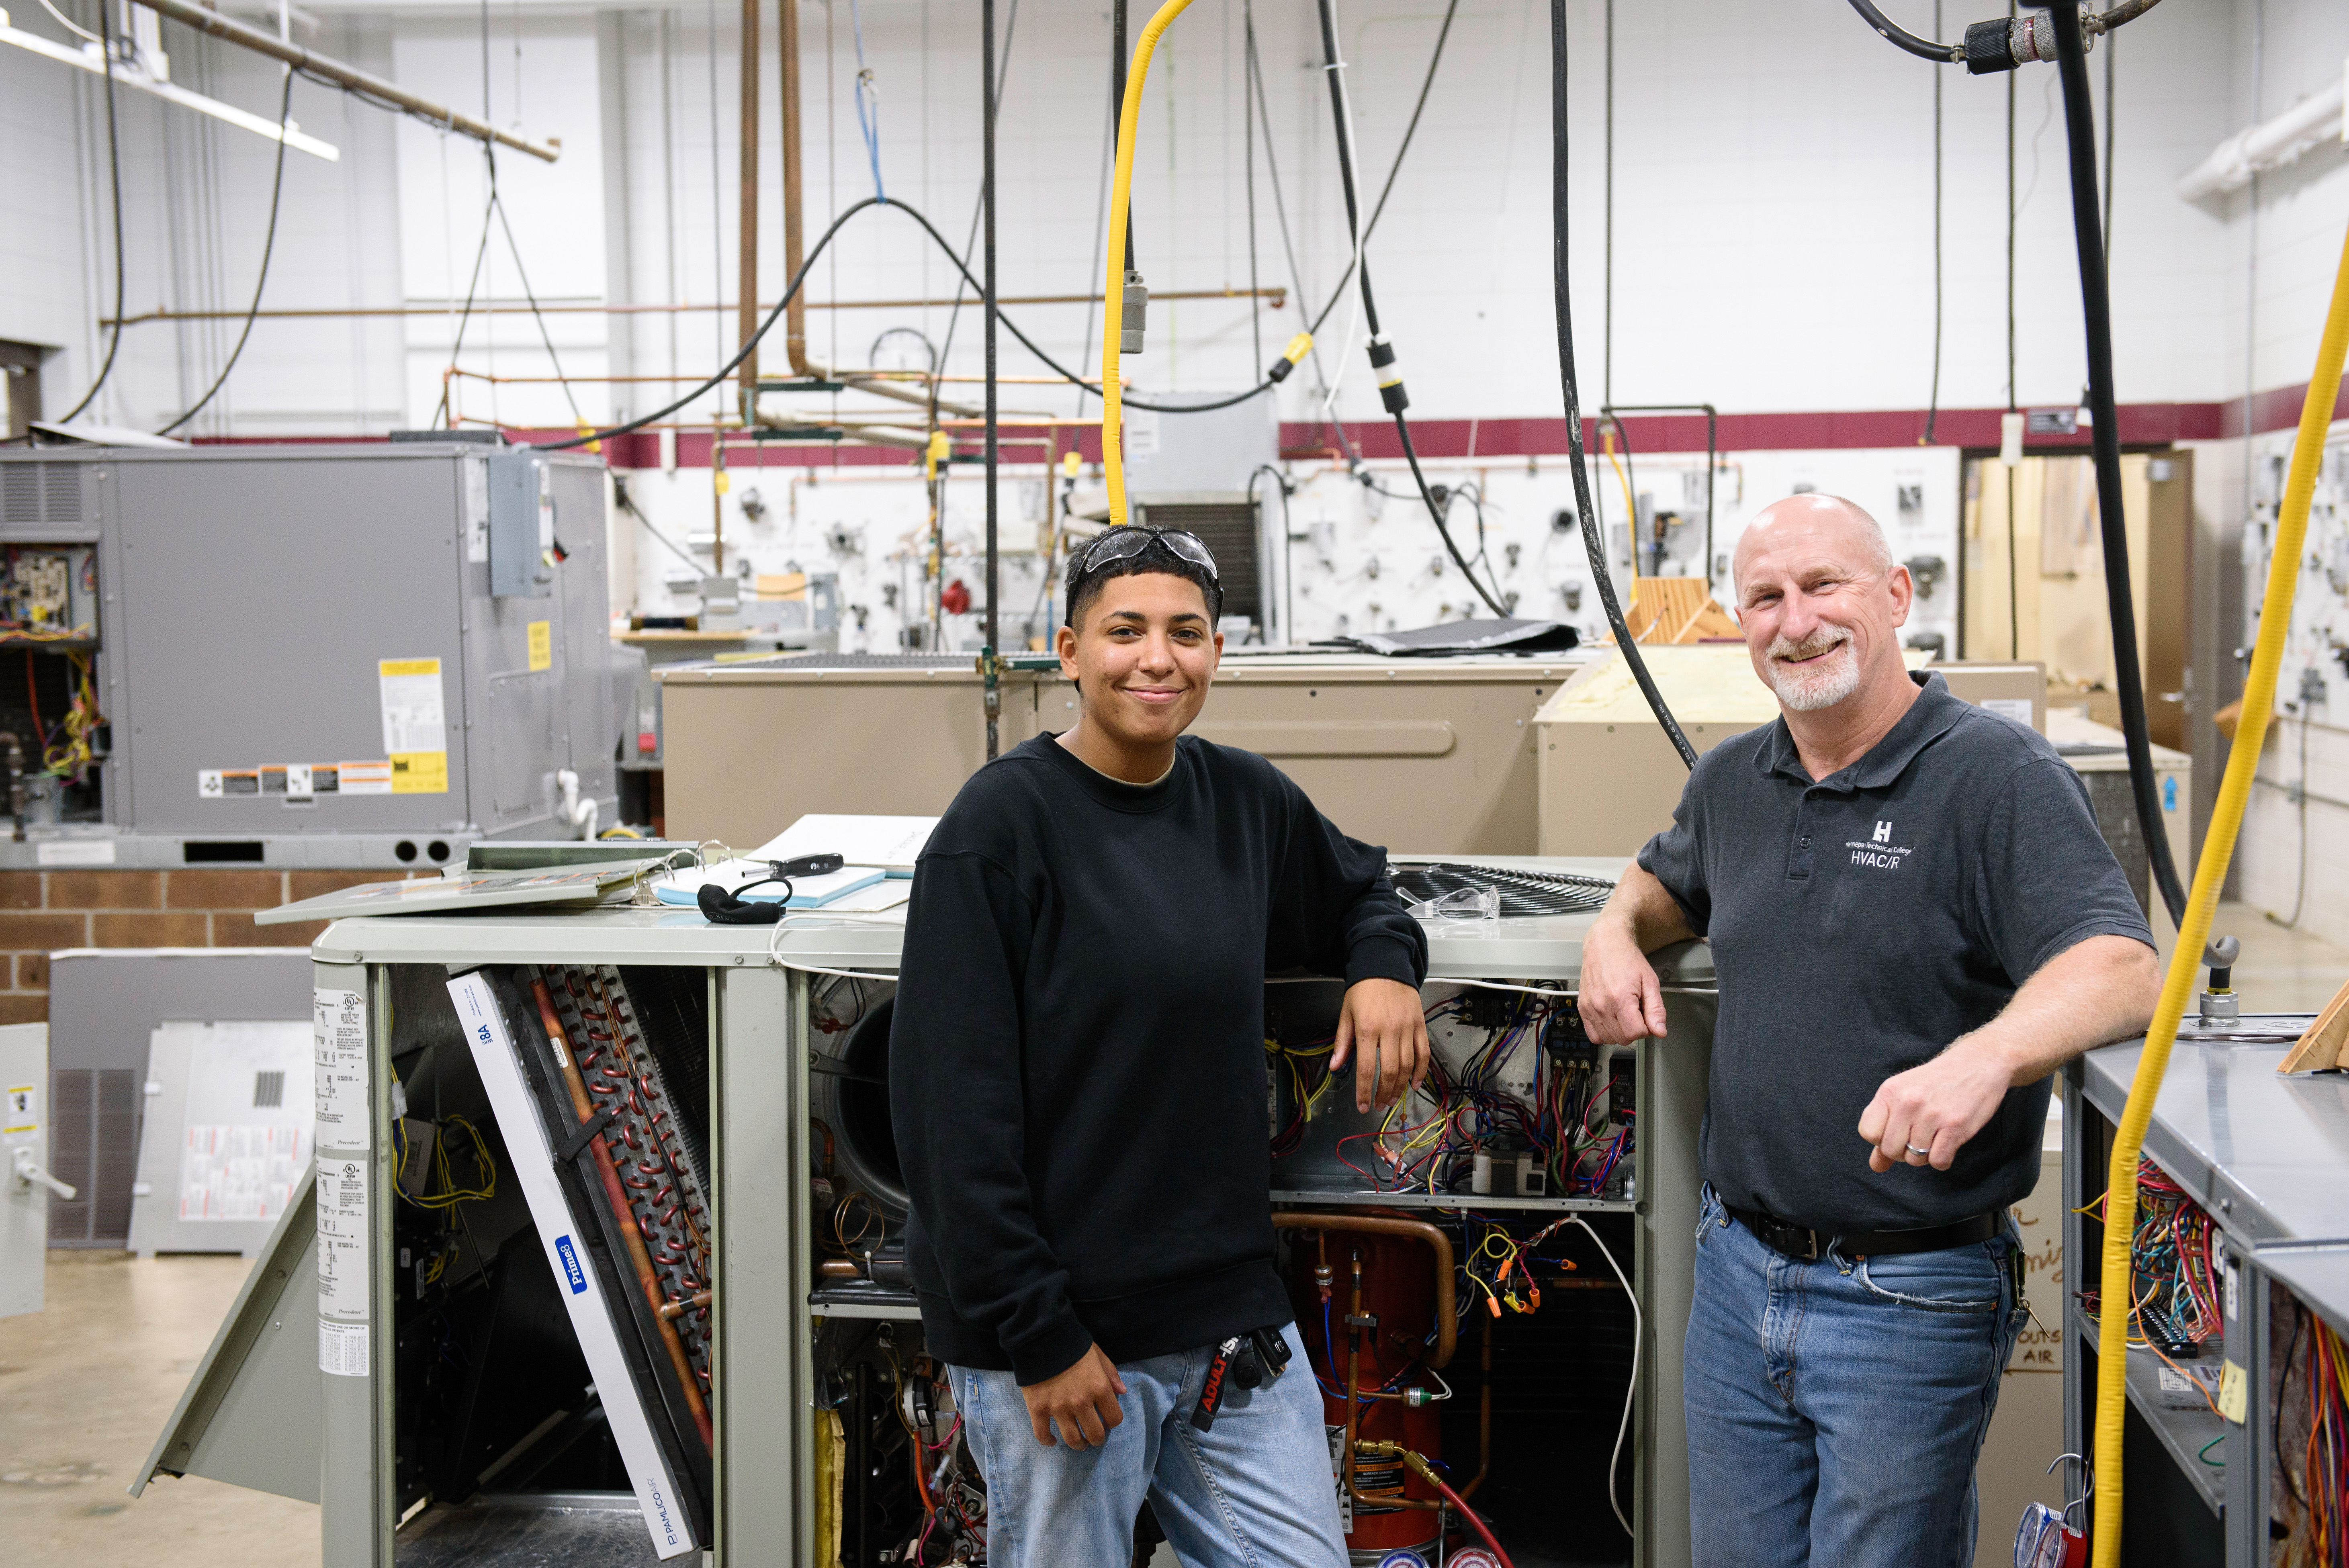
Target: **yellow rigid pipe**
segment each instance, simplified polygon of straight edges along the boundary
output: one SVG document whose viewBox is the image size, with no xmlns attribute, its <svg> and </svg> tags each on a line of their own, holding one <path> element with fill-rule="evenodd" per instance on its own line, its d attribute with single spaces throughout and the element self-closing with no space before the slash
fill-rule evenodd
<svg viewBox="0 0 2349 1568">
<path fill-rule="evenodd" d="M 1159 36 L 1192 0 L 1166 0 L 1142 31 L 1134 49 L 1121 109 L 1108 234 L 1103 336 L 1102 445 L 1112 528 L 1126 524 L 1128 515 L 1123 469 L 1121 422 L 1122 390 L 1119 379 L 1123 281 L 1126 266 L 1124 238 L 1130 203 L 1132 171 L 1140 106 L 1148 67 Z"/>
<path fill-rule="evenodd" d="M 2345 241 L 2316 364 L 2307 388 L 2277 525 L 2260 628 L 2228 763 L 2163 988 L 2116 1133 L 2109 1170 L 2101 1264 L 2100 1345 L 2095 1428 L 2094 1568 L 2118 1568 L 2121 1550 L 2127 1323 L 2132 1300 L 2130 1244 L 2137 1208 L 2137 1168 L 2156 1099 L 2198 972 L 2216 903 L 2236 841 L 2269 721 L 2299 573 L 2309 511 L 2349 348 L 2349 238 Z"/>
</svg>

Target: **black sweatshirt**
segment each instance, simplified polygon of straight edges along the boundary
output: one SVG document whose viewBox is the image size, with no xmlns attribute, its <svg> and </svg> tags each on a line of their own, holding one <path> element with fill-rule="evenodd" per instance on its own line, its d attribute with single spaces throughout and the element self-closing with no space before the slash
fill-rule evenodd
<svg viewBox="0 0 2349 1568">
<path fill-rule="evenodd" d="M 913 1206 L 906 1245 L 930 1353 L 959 1367 L 1013 1370 L 1024 1386 L 1058 1375 L 1097 1343 L 1114 1362 L 1187 1350 L 1291 1316 L 1273 1261 L 1262 988 L 1267 970 L 1302 966 L 1353 981 L 1381 977 L 1417 986 L 1425 976 L 1426 942 L 1385 881 L 1383 851 L 1340 834 L 1292 781 L 1259 756 L 1185 737 L 1168 776 L 1141 787 L 1096 772 L 1047 735 L 1026 742 L 968 779 L 928 841 L 914 879 L 889 1052 L 895 1134 Z"/>
</svg>

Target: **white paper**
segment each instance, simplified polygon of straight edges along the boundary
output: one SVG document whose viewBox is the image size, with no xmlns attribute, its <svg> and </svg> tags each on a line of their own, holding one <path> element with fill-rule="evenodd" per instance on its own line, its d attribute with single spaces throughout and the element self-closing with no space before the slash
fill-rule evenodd
<svg viewBox="0 0 2349 1568">
<path fill-rule="evenodd" d="M 283 1213 L 299 1180 L 310 1147 L 305 1130 L 254 1123 L 194 1124 L 188 1127 L 181 1169 L 181 1192 L 177 1217 L 182 1220 L 274 1221 Z"/>
<path fill-rule="evenodd" d="M 823 906 L 824 913 L 877 913 L 900 908 L 910 899 L 912 882 L 908 880 L 892 878 L 844 894 Z"/>
<path fill-rule="evenodd" d="M 440 660 L 382 660 L 383 665 L 403 668 L 403 673 L 379 672 L 380 702 L 385 749 L 389 756 L 448 751 Z M 405 672 L 408 665 L 429 665 L 429 671 Z"/>
<path fill-rule="evenodd" d="M 1982 700 L 1979 705 L 1984 710 L 2013 720 L 2027 727 L 2032 725 L 2033 705 L 2031 699 L 2015 697 L 1989 697 Z"/>
<path fill-rule="evenodd" d="M 314 1079 L 317 1148 L 323 1150 L 371 1149 L 372 1122 L 368 1088 L 367 1024 L 365 995 L 360 991 L 318 987 L 315 993 L 315 1057 Z"/>
<path fill-rule="evenodd" d="M 788 860 L 813 853 L 839 853 L 850 865 L 878 866 L 897 873 L 909 873 L 939 820 L 935 817 L 812 814 L 802 817 L 781 834 L 743 858 L 761 861 Z"/>
<path fill-rule="evenodd" d="M 316 1185 L 318 1307 L 320 1317 L 364 1325 L 369 1313 L 368 1269 L 369 1234 L 368 1161 L 365 1156 L 338 1157 L 330 1155 L 320 1158 Z"/>
</svg>

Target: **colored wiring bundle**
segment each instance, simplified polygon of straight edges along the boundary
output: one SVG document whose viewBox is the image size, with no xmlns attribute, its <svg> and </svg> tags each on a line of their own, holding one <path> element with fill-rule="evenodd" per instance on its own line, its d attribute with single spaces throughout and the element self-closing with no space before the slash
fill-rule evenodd
<svg viewBox="0 0 2349 1568">
<path fill-rule="evenodd" d="M 1350 1134 L 1338 1140 L 1338 1158 L 1377 1191 L 1479 1195 L 1467 1189 L 1482 1156 L 1495 1182 L 1520 1154 L 1529 1155 L 1548 1196 L 1596 1196 L 1607 1193 L 1636 1140 L 1623 1073 L 1599 1077 L 1597 1051 L 1583 1033 L 1572 1000 L 1520 994 L 1479 1003 L 1464 992 L 1426 1010 L 1432 1028 L 1488 1006 L 1502 1009 L 1501 1020 L 1455 1069 L 1433 1051 L 1425 1084 L 1396 1101 L 1373 1131 Z M 1348 1154 L 1347 1145 L 1368 1141 L 1374 1167 L 1367 1169 Z M 1529 1096 L 1508 1086 L 1510 1078 L 1531 1085 Z M 1529 1073 L 1519 1064 L 1526 1052 L 1534 1054 Z"/>
<path fill-rule="evenodd" d="M 2148 1350 L 2174 1372 L 2192 1381 L 2214 1414 L 2218 1409 L 2207 1384 L 2178 1363 L 2199 1356 L 2206 1344 L 2223 1336 L 2223 1318 L 2215 1252 L 2219 1233 L 2205 1212 L 2179 1185 L 2150 1161 L 2140 1158 L 2130 1245 L 2132 1277 L 2127 1346 Z M 2102 1295 L 2094 1288 L 2075 1293 L 2085 1310 L 2093 1315 L 2100 1314 Z M 2085 1210 L 2102 1220 L 2108 1206 L 2102 1196 Z"/>
<path fill-rule="evenodd" d="M 2277 1542 L 2276 1562 L 2325 1568 L 2349 1568 L 2349 1347 L 2331 1326 L 2293 1301 L 2294 1324 L 2282 1356 L 2270 1432 L 2276 1476 L 2282 1492 L 2283 1539 Z M 2296 1375 L 2305 1380 L 2305 1398 L 2295 1405 L 2289 1398 Z M 2284 1413 L 2289 1406 L 2306 1429 L 2287 1434 Z"/>
</svg>

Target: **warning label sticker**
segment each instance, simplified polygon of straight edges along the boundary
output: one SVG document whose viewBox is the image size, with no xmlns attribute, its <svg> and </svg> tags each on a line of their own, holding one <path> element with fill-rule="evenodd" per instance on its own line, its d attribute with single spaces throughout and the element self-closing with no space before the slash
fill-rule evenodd
<svg viewBox="0 0 2349 1568">
<path fill-rule="evenodd" d="M 435 658 L 379 660 L 378 664 L 381 716 L 385 751 L 391 757 L 447 751 L 447 742 L 440 660 Z"/>
<path fill-rule="evenodd" d="M 425 793 L 447 793 L 449 789 L 447 755 L 445 751 L 397 753 L 389 759 L 390 792 L 397 794 Z"/>
<path fill-rule="evenodd" d="M 321 1150 L 366 1150 L 372 1146 L 366 998 L 359 990 L 321 988 L 314 994 L 316 1142 Z"/>
<path fill-rule="evenodd" d="M 528 651 L 528 667 L 533 673 L 551 669 L 552 662 L 551 621 L 541 620 L 527 623 Z"/>
</svg>

